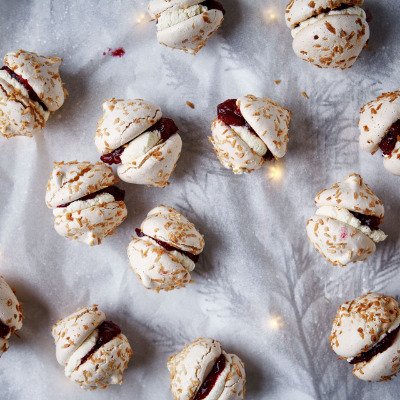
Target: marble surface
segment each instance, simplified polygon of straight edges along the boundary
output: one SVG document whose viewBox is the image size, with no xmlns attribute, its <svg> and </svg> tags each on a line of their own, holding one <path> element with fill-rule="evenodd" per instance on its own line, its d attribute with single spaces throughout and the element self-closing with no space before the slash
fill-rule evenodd
<svg viewBox="0 0 400 400">
<path fill-rule="evenodd" d="M 399 180 L 384 170 L 381 159 L 358 151 L 358 109 L 379 93 L 399 88 L 400 64 L 400 12 L 397 0 L 366 0 L 365 5 L 372 19 L 370 44 L 352 69 L 342 72 L 316 69 L 296 58 L 291 50 L 291 35 L 283 20 L 285 1 L 245 0 L 222 0 L 228 12 L 222 29 L 196 57 L 165 48 L 157 44 L 154 22 L 143 22 L 146 1 L 4 0 L 0 14 L 1 54 L 20 48 L 44 54 L 56 54 L 64 59 L 61 72 L 70 95 L 62 109 L 51 118 L 44 133 L 33 138 L 0 139 L 0 271 L 15 289 L 25 308 L 25 321 L 19 337 L 13 337 L 10 349 L 0 360 L 1 400 L 132 399 L 148 400 L 171 399 L 166 361 L 168 356 L 199 335 L 219 339 L 227 351 L 236 353 L 246 362 L 249 400 L 308 399 L 398 399 L 399 378 L 387 383 L 363 383 L 352 377 L 350 366 L 336 358 L 327 341 L 336 308 L 344 301 L 371 290 L 400 295 Z M 98 160 L 93 138 L 103 99 L 112 97 L 129 98 L 142 97 L 160 105 L 165 115 L 173 118 L 182 131 L 183 153 L 170 186 L 164 190 L 121 184 L 127 192 L 128 218 L 115 235 L 105 240 L 101 246 L 92 248 L 58 237 L 52 226 L 52 214 L 44 202 L 45 186 L 54 160 Z M 386 220 L 382 229 L 390 235 L 368 262 L 343 269 L 330 267 L 308 243 L 305 230 L 306 219 L 314 212 L 313 195 L 351 172 L 360 172 L 386 204 Z M 235 176 L 219 164 L 207 139 L 217 103 L 249 93 L 274 98 L 293 112 L 288 155 L 280 165 L 270 165 L 250 175 Z M 57 364 L 50 328 L 55 321 L 79 307 L 99 303 L 110 319 L 119 323 L 136 352 L 122 386 L 99 392 L 84 392 L 64 377 L 63 369 Z M 157 294 L 144 290 L 129 267 L 126 249 L 135 228 L 150 209 L 160 203 L 175 206 L 196 223 L 206 240 L 206 247 L 193 275 L 194 283 L 184 290 Z M 127 53 L 121 58 L 102 53 L 122 46 Z M 195 104 L 194 111 L 185 104 L 187 100 Z"/>
</svg>

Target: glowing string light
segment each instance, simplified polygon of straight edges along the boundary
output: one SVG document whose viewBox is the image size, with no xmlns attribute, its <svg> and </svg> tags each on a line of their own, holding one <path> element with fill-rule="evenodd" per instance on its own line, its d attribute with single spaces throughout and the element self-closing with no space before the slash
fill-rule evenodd
<svg viewBox="0 0 400 400">
<path fill-rule="evenodd" d="M 280 182 L 283 177 L 284 172 L 283 170 L 283 166 L 279 164 L 273 164 L 275 165 L 271 165 L 268 170 L 268 177 L 273 181 Z"/>
</svg>

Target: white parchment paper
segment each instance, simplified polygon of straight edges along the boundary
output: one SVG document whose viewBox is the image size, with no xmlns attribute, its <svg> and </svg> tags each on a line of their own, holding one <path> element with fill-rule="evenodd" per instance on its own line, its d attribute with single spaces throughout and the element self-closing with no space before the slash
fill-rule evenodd
<svg viewBox="0 0 400 400">
<path fill-rule="evenodd" d="M 70 96 L 61 110 L 51 117 L 44 133 L 33 138 L 0 139 L 0 272 L 12 284 L 25 308 L 25 322 L 19 338 L 13 338 L 10 349 L 0 360 L 0 398 L 4 400 L 131 399 L 150 400 L 171 399 L 166 357 L 200 335 L 219 339 L 227 351 L 236 353 L 245 361 L 248 378 L 248 400 L 281 399 L 398 399 L 400 381 L 370 384 L 355 380 L 347 363 L 338 360 L 329 347 L 328 337 L 335 311 L 342 302 L 370 290 L 400 295 L 399 248 L 400 180 L 384 170 L 380 155 L 361 154 L 358 147 L 358 111 L 362 104 L 384 91 L 399 89 L 400 15 L 398 0 L 366 0 L 365 7 L 372 17 L 369 47 L 349 72 L 319 70 L 297 59 L 291 49 L 291 36 L 283 17 L 286 0 L 222 0 L 228 12 L 222 29 L 196 57 L 165 48 L 157 44 L 154 23 L 143 23 L 146 1 L 124 0 L 70 0 L 3 0 L 0 15 L 1 54 L 21 48 L 44 54 L 56 54 L 64 59 L 61 72 Z M 99 160 L 93 140 L 103 100 L 111 97 L 126 98 L 142 97 L 160 105 L 165 116 L 173 118 L 182 131 L 184 150 L 169 188 L 155 189 L 120 183 L 127 193 L 128 218 L 115 235 L 105 240 L 101 246 L 92 248 L 60 238 L 52 227 L 52 213 L 44 204 L 45 186 L 54 160 Z M 343 269 L 330 267 L 308 244 L 305 229 L 306 220 L 314 212 L 313 195 L 351 172 L 361 173 L 387 206 L 384 228 L 389 237 L 368 262 Z M 249 93 L 274 98 L 293 112 L 289 151 L 283 163 L 248 175 L 235 176 L 219 164 L 208 142 L 209 128 L 219 102 Z M 93 393 L 85 393 L 64 377 L 63 369 L 57 364 L 50 329 L 54 322 L 79 307 L 96 303 L 120 326 L 134 347 L 135 354 L 122 386 Z M 194 273 L 194 283 L 184 290 L 157 294 L 144 289 L 130 270 L 125 250 L 135 229 L 152 207 L 162 203 L 175 206 L 186 214 L 206 237 L 206 248 Z M 119 59 L 102 53 L 122 46 L 127 53 Z M 185 105 L 186 100 L 195 103 L 194 111 Z"/>
</svg>

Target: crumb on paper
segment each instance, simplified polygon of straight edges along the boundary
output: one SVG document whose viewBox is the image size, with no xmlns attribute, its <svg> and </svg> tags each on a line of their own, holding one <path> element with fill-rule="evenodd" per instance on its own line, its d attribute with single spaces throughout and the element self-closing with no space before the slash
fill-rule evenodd
<svg viewBox="0 0 400 400">
<path fill-rule="evenodd" d="M 307 99 L 309 99 L 309 94 L 308 96 L 307 92 L 304 91 L 300 94 L 303 94 L 301 95 Z"/>
<path fill-rule="evenodd" d="M 196 109 L 195 108 L 194 102 L 193 104 L 191 101 L 186 101 L 186 105 L 192 109 Z"/>
<path fill-rule="evenodd" d="M 283 81 L 279 80 L 276 80 L 273 82 L 277 85 L 278 85 Z"/>
</svg>

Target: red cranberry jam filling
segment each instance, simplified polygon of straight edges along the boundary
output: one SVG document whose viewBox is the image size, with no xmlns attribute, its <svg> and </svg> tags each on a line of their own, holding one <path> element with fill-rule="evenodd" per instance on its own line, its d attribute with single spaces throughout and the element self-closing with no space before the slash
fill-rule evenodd
<svg viewBox="0 0 400 400">
<path fill-rule="evenodd" d="M 195 264 L 199 259 L 199 255 L 196 255 L 191 253 L 174 247 L 167 243 L 154 238 L 145 234 L 141 229 L 137 228 L 135 230 L 137 236 L 141 238 L 144 237 L 148 237 L 155 241 L 158 244 L 168 251 L 177 251 L 182 254 L 186 256 L 192 260 Z"/>
<path fill-rule="evenodd" d="M 150 131 L 159 130 L 162 142 L 166 141 L 179 130 L 173 120 L 169 118 L 161 118 L 159 121 L 144 132 L 143 133 Z M 105 163 L 110 165 L 115 164 L 121 164 L 121 159 L 120 157 L 125 149 L 125 148 L 129 143 L 126 144 L 116 149 L 111 152 L 101 156 L 100 159 Z"/>
<path fill-rule="evenodd" d="M 29 98 L 33 101 L 39 103 L 42 108 L 46 111 L 48 110 L 47 107 L 42 101 L 30 85 L 28 81 L 21 76 L 17 74 L 7 66 L 4 66 L 0 69 L 6 71 L 11 77 L 12 78 L 16 80 L 27 90 Z"/>
<path fill-rule="evenodd" d="M 202 400 L 206 398 L 209 394 L 216 383 L 220 375 L 224 369 L 226 365 L 226 357 L 222 354 L 216 361 L 211 371 L 206 378 L 197 392 L 193 400 Z"/>
<path fill-rule="evenodd" d="M 382 151 L 384 155 L 391 155 L 391 154 L 395 148 L 396 144 L 400 139 L 400 120 L 398 120 L 390 127 L 387 133 L 380 143 L 379 146 Z"/>
<path fill-rule="evenodd" d="M 93 354 L 100 348 L 109 342 L 121 333 L 121 329 L 114 323 L 110 321 L 105 321 L 97 328 L 98 332 L 98 336 L 95 345 L 91 349 L 81 360 L 80 365 L 84 364 L 90 357 Z"/>
<path fill-rule="evenodd" d="M 105 193 L 111 194 L 114 197 L 115 201 L 123 201 L 125 197 L 125 191 L 121 189 L 116 186 L 110 186 L 93 193 L 91 193 L 85 196 L 73 201 L 82 201 L 89 200 L 94 198 L 98 195 Z M 58 208 L 64 208 L 69 206 L 69 205 L 74 202 L 68 202 L 70 203 L 63 204 L 58 206 Z"/>
<path fill-rule="evenodd" d="M 10 328 L 1 321 L 0 322 L 0 338 L 6 338 L 9 334 L 11 330 Z"/>
<path fill-rule="evenodd" d="M 354 364 L 362 362 L 367 362 L 371 360 L 375 356 L 385 351 L 393 344 L 396 339 L 400 329 L 400 325 L 398 327 L 386 335 L 385 337 L 369 350 L 352 359 L 349 364 Z"/>
<path fill-rule="evenodd" d="M 219 10 L 224 14 L 225 14 L 225 10 L 223 6 L 220 2 L 213 0 L 207 0 L 199 4 L 208 8 L 208 10 L 215 9 L 215 10 Z"/>
<path fill-rule="evenodd" d="M 229 99 L 222 103 L 217 106 L 217 111 L 218 119 L 225 123 L 226 125 L 231 126 L 243 126 L 249 129 L 249 130 L 253 135 L 258 136 L 257 134 L 244 118 L 239 108 L 236 103 L 238 99 Z M 262 157 L 267 160 L 271 160 L 274 158 L 271 152 L 268 150 L 266 154 Z"/>
<path fill-rule="evenodd" d="M 381 220 L 379 217 L 367 215 L 355 212 L 354 211 L 350 211 L 361 223 L 361 224 L 366 226 L 370 228 L 372 230 L 378 230 L 381 222 Z"/>
</svg>

